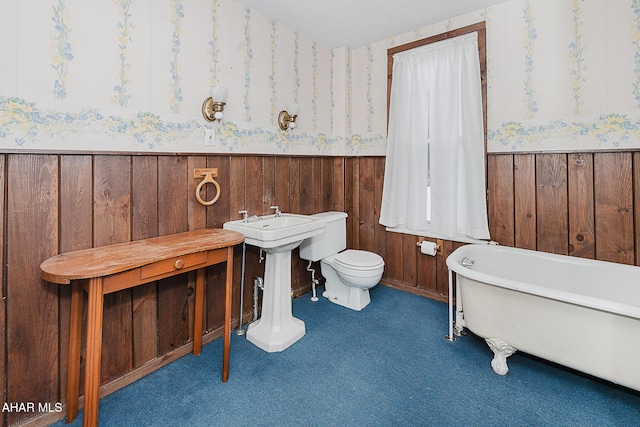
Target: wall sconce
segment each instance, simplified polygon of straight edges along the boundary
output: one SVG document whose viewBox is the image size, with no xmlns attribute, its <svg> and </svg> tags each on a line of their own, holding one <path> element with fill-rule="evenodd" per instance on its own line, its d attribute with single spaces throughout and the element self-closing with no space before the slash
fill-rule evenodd
<svg viewBox="0 0 640 427">
<path fill-rule="evenodd" d="M 222 120 L 224 108 L 228 97 L 228 88 L 213 86 L 210 89 L 211 98 L 206 98 L 202 106 L 202 111 L 204 118 L 208 121 Z"/>
<path fill-rule="evenodd" d="M 279 113 L 278 119 L 278 123 L 281 130 L 286 130 L 290 128 L 292 129 L 296 127 L 296 120 L 299 110 L 299 106 L 296 102 L 292 102 L 287 105 L 287 111 L 284 110 Z"/>
</svg>

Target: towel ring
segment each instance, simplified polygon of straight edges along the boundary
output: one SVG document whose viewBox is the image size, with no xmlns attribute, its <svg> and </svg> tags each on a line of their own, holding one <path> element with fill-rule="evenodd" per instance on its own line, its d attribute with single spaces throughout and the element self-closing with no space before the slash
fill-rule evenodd
<svg viewBox="0 0 640 427">
<path fill-rule="evenodd" d="M 213 178 L 213 176 L 217 176 L 217 169 L 196 169 L 194 172 L 195 178 L 204 177 L 201 181 L 196 188 L 195 193 L 196 198 L 199 203 L 205 206 L 211 206 L 219 199 L 220 195 L 220 186 Z M 200 196 L 200 192 L 203 186 L 208 183 L 213 184 L 216 188 L 216 193 L 213 199 L 208 201 L 204 201 Z"/>
</svg>

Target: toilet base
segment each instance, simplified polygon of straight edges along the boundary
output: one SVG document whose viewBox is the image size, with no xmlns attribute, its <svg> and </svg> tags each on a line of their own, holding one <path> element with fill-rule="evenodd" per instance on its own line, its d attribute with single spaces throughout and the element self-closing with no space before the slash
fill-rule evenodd
<svg viewBox="0 0 640 427">
<path fill-rule="evenodd" d="M 353 287 L 349 287 L 348 292 L 344 292 L 334 293 L 329 289 L 325 290 L 322 295 L 324 297 L 333 303 L 353 310 L 360 311 L 368 305 L 371 302 L 369 290 Z"/>
</svg>

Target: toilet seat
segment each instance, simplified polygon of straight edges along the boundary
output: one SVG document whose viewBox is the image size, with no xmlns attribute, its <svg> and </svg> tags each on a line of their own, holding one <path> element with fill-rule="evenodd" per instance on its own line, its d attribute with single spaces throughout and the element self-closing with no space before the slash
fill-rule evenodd
<svg viewBox="0 0 640 427">
<path fill-rule="evenodd" d="M 371 252 L 359 250 L 348 249 L 335 255 L 333 260 L 338 267 L 342 267 L 349 270 L 359 270 L 368 271 L 377 269 L 384 266 L 384 261 L 382 257 L 377 254 Z"/>
</svg>

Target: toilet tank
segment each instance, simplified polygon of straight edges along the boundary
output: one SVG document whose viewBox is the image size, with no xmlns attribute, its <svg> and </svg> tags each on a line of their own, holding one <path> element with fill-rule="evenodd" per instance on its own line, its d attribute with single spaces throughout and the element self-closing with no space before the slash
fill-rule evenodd
<svg viewBox="0 0 640 427">
<path fill-rule="evenodd" d="M 325 232 L 311 237 L 303 241 L 299 248 L 300 257 L 305 260 L 312 261 L 318 261 L 330 255 L 338 253 L 346 248 L 346 222 L 347 214 L 344 212 L 332 212 L 325 212 L 312 215 L 324 219 L 326 223 L 326 227 Z"/>
</svg>

